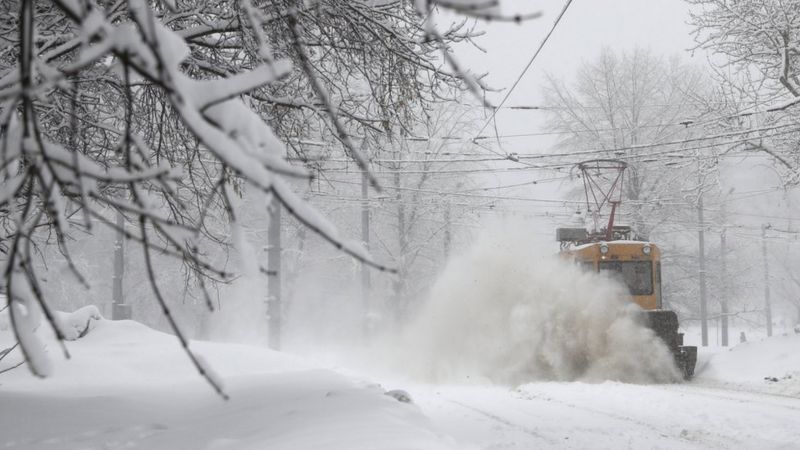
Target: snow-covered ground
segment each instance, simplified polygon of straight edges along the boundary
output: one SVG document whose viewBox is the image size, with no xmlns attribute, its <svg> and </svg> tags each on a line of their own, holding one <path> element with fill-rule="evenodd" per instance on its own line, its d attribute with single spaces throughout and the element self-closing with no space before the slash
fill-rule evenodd
<svg viewBox="0 0 800 450">
<path fill-rule="evenodd" d="M 783 397 L 688 384 L 682 385 L 635 385 L 608 382 L 599 384 L 571 383 L 534 383 L 511 389 L 492 387 L 423 387 L 412 393 L 425 412 L 444 430 L 461 440 L 476 443 L 484 448 L 499 449 L 558 448 L 669 448 L 788 448 L 797 448 L 800 437 L 800 401 L 796 398 Z"/>
<path fill-rule="evenodd" d="M 409 389 L 411 395 L 438 427 L 464 442 L 471 442 L 488 449 L 567 448 L 723 448 L 800 449 L 800 339 L 799 335 L 782 335 L 725 348 L 701 349 L 697 376 L 692 381 L 683 383 L 639 385 L 614 382 L 594 383 L 532 383 L 513 388 L 489 386 L 418 386 Z"/>
<path fill-rule="evenodd" d="M 232 344 L 193 342 L 191 347 L 205 359 L 223 381 L 231 400 L 224 401 L 201 379 L 182 352 L 176 339 L 132 321 L 102 321 L 84 338 L 67 344 L 73 359 L 65 361 L 53 341 L 48 344 L 54 364 L 53 377 L 44 380 L 33 378 L 24 366 L 0 375 L 0 448 L 27 449 L 105 449 L 130 448 L 153 449 L 296 449 L 300 448 L 337 449 L 421 449 L 458 448 L 452 439 L 435 430 L 418 406 L 398 401 L 379 386 L 316 367 L 296 358 L 261 348 Z M 10 330 L 0 331 L 0 348 L 11 341 Z M 0 366 L 0 370 L 13 362 L 10 354 Z"/>
<path fill-rule="evenodd" d="M 730 389 L 754 391 L 800 398 L 800 335 L 787 333 L 780 335 L 737 344 L 730 348 L 717 347 L 701 352 L 695 384 L 706 385 L 713 385 Z"/>
<path fill-rule="evenodd" d="M 323 368 L 321 364 L 260 348 L 234 344 L 192 342 L 192 348 L 206 359 L 224 382 L 230 400 L 224 401 L 196 374 L 174 338 L 134 322 L 101 320 L 85 337 L 67 344 L 73 359 L 65 361 L 52 341 L 48 344 L 54 363 L 54 376 L 44 380 L 33 378 L 23 366 L 0 376 L 0 448 L 26 449 L 117 448 L 178 449 L 220 448 L 349 449 L 415 449 L 462 448 L 513 449 L 554 448 L 800 448 L 800 336 L 788 335 L 702 352 L 696 379 L 689 383 L 648 385 L 613 382 L 534 382 L 511 388 L 487 384 L 435 385 Z M 401 402 L 384 391 L 397 388 L 407 390 L 414 403 Z M 0 347 L 11 340 L 10 329 L 0 330 Z M 0 364 L 0 370 L 14 362 L 10 356 Z"/>
</svg>

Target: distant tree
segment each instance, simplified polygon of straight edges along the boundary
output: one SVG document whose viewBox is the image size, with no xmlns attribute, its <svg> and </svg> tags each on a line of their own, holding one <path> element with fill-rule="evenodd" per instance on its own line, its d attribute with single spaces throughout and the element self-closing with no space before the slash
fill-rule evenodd
<svg viewBox="0 0 800 450">
<path fill-rule="evenodd" d="M 370 252 L 376 257 L 390 263 L 398 273 L 371 277 L 369 309 L 372 327 L 386 327 L 403 323 L 405 318 L 414 313 L 417 303 L 436 276 L 444 261 L 450 239 L 474 211 L 471 207 L 477 201 L 463 192 L 473 186 L 471 172 L 483 168 L 484 155 L 464 151 L 465 144 L 471 137 L 477 112 L 473 106 L 454 103 L 441 103 L 434 106 L 405 126 L 395 121 L 385 123 L 392 127 L 388 133 L 369 133 L 360 143 L 366 149 L 372 172 L 382 180 L 383 192 L 362 194 L 362 172 L 345 158 L 337 147 L 320 151 L 324 155 L 314 162 L 321 170 L 321 177 L 309 185 L 307 192 L 310 201 L 336 223 L 341 231 L 351 236 L 362 236 L 362 215 L 367 208 Z M 318 303 L 313 294 L 299 299 L 293 293 L 304 288 L 301 273 L 324 265 L 321 261 L 333 261 L 338 268 L 345 264 L 342 255 L 333 253 L 288 220 L 290 234 L 287 251 L 291 274 L 286 285 L 298 308 L 306 314 L 311 308 L 305 305 Z M 355 297 L 361 283 L 359 267 L 351 267 L 349 277 L 340 274 L 325 281 L 325 296 L 336 295 Z M 342 316 L 339 320 L 364 318 L 360 302 L 354 301 L 350 310 L 332 308 Z M 318 331 L 323 333 L 325 327 L 341 329 L 341 326 L 323 320 Z M 316 309 L 330 308 L 331 302 L 325 300 Z"/>
<path fill-rule="evenodd" d="M 775 268 L 776 274 L 775 278 L 781 282 L 775 284 L 779 287 L 776 298 L 777 302 L 781 302 L 793 310 L 793 317 L 790 319 L 795 327 L 800 327 L 800 277 L 796 272 L 798 261 L 795 240 L 783 240 L 784 245 L 772 247 L 771 252 L 774 256 L 773 261 L 777 262 Z"/>
<path fill-rule="evenodd" d="M 800 97 L 800 61 L 797 57 L 800 53 L 800 2 L 796 0 L 768 1 L 768 2 L 748 0 L 732 2 L 724 0 L 686 0 L 692 7 L 690 16 L 699 48 L 703 48 L 728 57 L 722 64 L 731 66 L 736 70 L 753 70 L 768 84 L 763 87 L 770 90 L 777 96 Z"/>
<path fill-rule="evenodd" d="M 384 149 L 374 155 L 374 170 L 387 178 L 387 195 L 378 202 L 373 210 L 375 221 L 374 233 L 381 246 L 377 252 L 386 256 L 399 271 L 391 286 L 392 312 L 397 322 L 401 323 L 412 314 L 416 306 L 414 302 L 430 285 L 442 262 L 446 244 L 441 244 L 447 233 L 453 230 L 453 222 L 460 220 L 471 212 L 469 206 L 476 201 L 468 197 L 454 197 L 453 193 L 458 193 L 474 184 L 469 169 L 475 170 L 481 164 L 455 146 L 463 146 L 474 127 L 476 117 L 474 108 L 457 104 L 440 104 L 433 108 L 409 131 L 413 136 L 388 141 L 378 147 Z M 452 206 L 454 200 L 462 206 Z"/>
<path fill-rule="evenodd" d="M 698 92 L 704 88 L 704 77 L 698 69 L 681 62 L 678 58 L 666 59 L 641 48 L 636 48 L 630 52 L 617 53 L 605 48 L 598 58 L 580 66 L 573 82 L 568 84 L 551 76 L 544 92 L 548 111 L 548 129 L 562 133 L 556 147 L 563 152 L 563 161 L 575 163 L 584 160 L 602 158 L 623 160 L 629 164 L 624 181 L 623 215 L 639 235 L 645 237 L 675 214 L 676 202 L 680 208 L 686 202 L 679 190 L 697 185 L 698 175 L 687 177 L 686 171 L 674 169 L 688 167 L 696 174 L 696 161 L 692 153 L 687 153 L 681 144 L 668 144 L 690 137 L 694 131 L 680 124 L 696 114 Z"/>
<path fill-rule="evenodd" d="M 727 146 L 729 150 L 764 152 L 773 160 L 785 183 L 796 184 L 800 182 L 800 157 L 795 150 L 800 140 L 800 47 L 800 2 L 796 0 L 766 1 L 686 0 L 692 6 L 690 23 L 695 27 L 694 33 L 697 47 L 709 51 L 722 96 L 717 102 L 716 115 L 706 115 L 707 126 L 713 124 L 718 131 L 743 131 L 736 143 Z"/>
</svg>

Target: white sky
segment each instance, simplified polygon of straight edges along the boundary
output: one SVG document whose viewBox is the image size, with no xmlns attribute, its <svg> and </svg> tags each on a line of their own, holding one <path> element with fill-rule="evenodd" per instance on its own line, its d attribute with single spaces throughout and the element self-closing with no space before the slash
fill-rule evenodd
<svg viewBox="0 0 800 450">
<path fill-rule="evenodd" d="M 665 56 L 679 54 L 691 58 L 688 50 L 693 44 L 688 24 L 688 5 L 681 0 L 574 0 L 545 46 L 513 92 L 505 105 L 542 105 L 541 95 L 546 73 L 571 80 L 582 62 L 591 61 L 599 55 L 604 46 L 620 51 L 643 47 Z M 485 53 L 469 45 L 456 46 L 454 54 L 463 67 L 477 74 L 489 73 L 484 80 L 490 87 L 502 90 L 489 96 L 491 103 L 498 104 L 528 63 L 565 4 L 565 0 L 542 2 L 522 0 L 500 0 L 506 15 L 542 11 L 543 17 L 518 24 L 499 22 L 477 22 L 476 28 L 486 33 L 475 40 Z M 499 135 L 544 132 L 545 113 L 540 111 L 502 109 L 496 115 Z M 546 153 L 554 141 L 552 135 L 502 139 L 502 153 Z M 550 182 L 513 190 L 495 191 L 499 195 L 522 195 L 526 197 L 553 199 L 563 198 L 572 185 L 561 182 Z M 497 186 L 521 183 L 553 175 L 526 171 L 485 176 L 485 186 Z M 527 202 L 514 208 L 536 215 L 568 209 L 574 213 L 574 206 L 565 207 L 559 204 Z M 551 220 L 540 216 L 536 221 L 542 232 L 551 236 L 555 223 Z M 462 18 L 452 15 L 442 15 L 439 20 L 442 25 Z M 494 129 L 491 123 L 481 135 L 493 135 Z"/>
<path fill-rule="evenodd" d="M 683 0 L 574 0 L 542 51 L 513 92 L 506 105 L 541 105 L 540 94 L 546 72 L 570 80 L 581 63 L 596 58 L 604 46 L 620 50 L 630 50 L 637 46 L 651 49 L 654 53 L 668 56 L 680 54 L 688 59 L 692 57 L 687 50 L 693 46 L 688 20 L 688 6 Z M 486 84 L 503 91 L 492 96 L 496 105 L 521 73 L 564 5 L 565 1 L 534 2 L 523 0 L 505 0 L 502 4 L 506 14 L 540 11 L 544 14 L 541 18 L 519 24 L 494 22 L 490 23 L 480 22 L 477 27 L 486 31 L 486 35 L 476 40 L 486 53 L 465 46 L 457 48 L 456 56 L 464 66 L 477 73 L 488 73 Z M 506 110 L 498 113 L 497 122 L 501 133 L 531 132 L 541 129 L 541 111 Z M 533 139 L 527 139 L 527 144 L 537 143 Z M 511 143 L 515 147 L 522 143 Z"/>
</svg>

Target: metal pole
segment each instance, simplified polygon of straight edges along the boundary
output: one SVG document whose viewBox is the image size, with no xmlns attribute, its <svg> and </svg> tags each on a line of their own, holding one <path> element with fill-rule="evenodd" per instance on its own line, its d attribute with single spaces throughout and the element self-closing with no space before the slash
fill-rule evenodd
<svg viewBox="0 0 800 450">
<path fill-rule="evenodd" d="M 397 213 L 397 235 L 398 251 L 396 261 L 398 272 L 395 276 L 393 282 L 395 325 L 399 325 L 405 317 L 406 307 L 404 296 L 404 284 L 405 268 L 406 236 L 406 221 L 404 200 L 402 196 L 400 171 L 399 168 L 394 171 L 394 185 L 396 189 Z"/>
<path fill-rule="evenodd" d="M 399 162 L 395 168 L 393 176 L 394 180 L 394 186 L 396 190 L 397 212 L 397 237 L 398 251 L 395 260 L 397 267 L 397 274 L 395 274 L 393 281 L 393 290 L 395 314 L 395 326 L 399 326 L 406 317 L 408 310 L 407 298 L 405 296 L 405 288 L 407 240 L 406 208 L 404 202 L 402 187 L 401 170 L 402 166 Z M 404 159 L 404 152 L 402 146 L 406 135 L 405 131 L 401 129 L 401 138 L 398 142 L 394 143 L 396 147 L 395 153 L 397 161 Z"/>
<path fill-rule="evenodd" d="M 123 231 L 125 224 L 124 215 L 118 211 L 116 218 L 116 234 L 114 246 L 114 258 L 112 282 L 113 286 L 112 297 L 112 309 L 111 314 L 112 320 L 123 320 L 130 319 L 132 315 L 131 306 L 125 303 L 124 289 L 123 280 L 124 282 L 125 260 L 124 235 Z"/>
<path fill-rule="evenodd" d="M 281 206 L 279 201 L 274 195 L 270 207 L 270 214 L 268 228 L 268 305 L 269 345 L 270 349 L 280 350 L 281 344 L 282 310 L 281 297 L 281 252 L 282 248 L 281 241 Z"/>
<path fill-rule="evenodd" d="M 701 327 L 701 340 L 702 346 L 708 346 L 707 302 L 706 295 L 706 279 L 704 233 L 704 211 L 702 193 L 698 199 L 698 242 L 699 264 L 700 305 Z"/>
<path fill-rule="evenodd" d="M 764 269 L 764 290 L 765 314 L 767 333 L 768 337 L 772 336 L 772 319 L 770 295 L 769 270 L 769 267 L 767 251 L 766 230 L 772 227 L 769 223 L 762 225 L 762 253 Z"/>
<path fill-rule="evenodd" d="M 721 299 L 720 303 L 721 311 L 720 315 L 721 333 L 721 346 L 728 346 L 728 297 L 727 282 L 728 284 L 727 273 L 726 256 L 727 252 L 726 237 L 726 230 L 723 226 L 720 236 L 720 268 L 721 272 L 720 281 L 720 291 Z"/>
<path fill-rule="evenodd" d="M 369 269 L 366 264 L 362 262 L 361 267 L 361 290 L 363 313 L 363 331 L 365 339 L 369 336 L 370 328 L 370 299 L 371 281 Z M 369 250 L 370 238 L 370 218 L 368 188 L 368 174 L 365 170 L 362 175 L 361 191 L 362 195 L 361 226 L 362 224 L 362 243 L 365 249 Z"/>
</svg>

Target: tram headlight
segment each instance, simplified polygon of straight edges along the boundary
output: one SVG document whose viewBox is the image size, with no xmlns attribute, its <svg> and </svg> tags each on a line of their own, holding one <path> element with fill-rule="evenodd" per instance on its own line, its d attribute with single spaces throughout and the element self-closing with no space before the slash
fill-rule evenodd
<svg viewBox="0 0 800 450">
<path fill-rule="evenodd" d="M 651 253 L 651 247 L 648 245 L 644 245 L 646 246 L 643 246 L 642 250 L 645 255 L 650 255 Z"/>
</svg>

